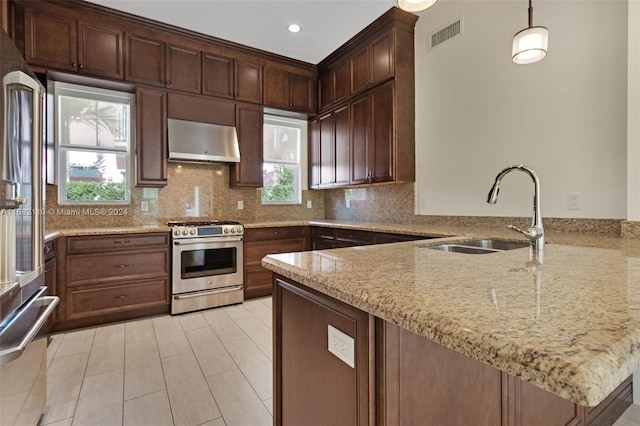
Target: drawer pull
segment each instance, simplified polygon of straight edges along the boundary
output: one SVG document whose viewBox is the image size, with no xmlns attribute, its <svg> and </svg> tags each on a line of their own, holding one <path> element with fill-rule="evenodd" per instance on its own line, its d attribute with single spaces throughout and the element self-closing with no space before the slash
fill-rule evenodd
<svg viewBox="0 0 640 426">
<path fill-rule="evenodd" d="M 126 244 L 130 243 L 130 240 L 117 240 L 112 242 L 115 244 Z"/>
<path fill-rule="evenodd" d="M 130 266 L 131 265 L 125 264 L 121 264 L 119 265 L 115 265 L 112 267 L 117 268 L 126 268 Z"/>
</svg>

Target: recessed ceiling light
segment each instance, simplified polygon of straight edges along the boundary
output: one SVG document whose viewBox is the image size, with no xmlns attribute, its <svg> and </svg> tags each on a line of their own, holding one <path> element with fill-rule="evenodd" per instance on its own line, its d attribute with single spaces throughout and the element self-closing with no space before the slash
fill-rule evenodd
<svg viewBox="0 0 640 426">
<path fill-rule="evenodd" d="M 291 32 L 296 33 L 300 31 L 301 29 L 300 25 L 296 24 L 292 24 L 288 26 L 288 30 Z"/>
</svg>

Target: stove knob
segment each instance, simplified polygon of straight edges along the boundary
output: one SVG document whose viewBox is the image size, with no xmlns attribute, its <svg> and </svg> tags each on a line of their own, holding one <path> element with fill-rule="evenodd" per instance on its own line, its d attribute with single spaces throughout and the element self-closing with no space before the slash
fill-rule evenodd
<svg viewBox="0 0 640 426">
<path fill-rule="evenodd" d="M 178 236 L 180 235 L 180 231 L 178 230 L 174 230 L 173 233 L 174 236 Z"/>
<path fill-rule="evenodd" d="M 182 235 L 186 235 L 184 236 L 188 235 L 188 231 L 185 229 L 183 230 L 182 231 Z"/>
<path fill-rule="evenodd" d="M 243 233 L 243 229 L 242 227 L 238 227 L 237 230 L 238 233 Z"/>
<path fill-rule="evenodd" d="M 236 229 L 235 228 L 231 228 L 230 232 L 233 233 L 237 232 L 236 231 Z"/>
<path fill-rule="evenodd" d="M 195 229 L 191 229 L 189 232 L 190 235 L 194 235 L 196 234 L 196 230 Z"/>
<path fill-rule="evenodd" d="M 223 231 L 224 233 L 228 233 L 229 231 L 229 229 L 228 228 L 224 228 Z"/>
</svg>

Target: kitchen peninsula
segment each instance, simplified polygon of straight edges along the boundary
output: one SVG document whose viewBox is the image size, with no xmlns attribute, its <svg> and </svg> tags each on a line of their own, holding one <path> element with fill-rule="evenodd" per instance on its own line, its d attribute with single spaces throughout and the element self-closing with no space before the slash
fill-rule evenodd
<svg viewBox="0 0 640 426">
<path fill-rule="evenodd" d="M 553 243 L 547 246 L 543 265 L 531 260 L 528 248 L 478 255 L 444 252 L 427 248 L 445 241 L 465 241 L 469 236 L 266 256 L 261 264 L 274 272 L 274 379 L 276 383 L 275 424 L 292 424 L 311 412 L 328 421 L 347 418 L 355 424 L 410 424 L 418 420 L 424 424 L 612 424 L 631 401 L 630 376 L 640 363 L 640 242 L 625 239 L 614 248 L 579 247 Z M 354 337 L 354 368 L 327 351 L 327 324 L 348 335 L 333 343 L 349 357 L 349 339 Z M 298 370 L 309 372 L 302 383 L 295 377 Z"/>
</svg>

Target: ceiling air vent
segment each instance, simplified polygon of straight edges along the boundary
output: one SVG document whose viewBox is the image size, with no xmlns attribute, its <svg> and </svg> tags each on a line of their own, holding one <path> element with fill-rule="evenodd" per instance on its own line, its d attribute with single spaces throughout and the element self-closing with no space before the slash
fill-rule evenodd
<svg viewBox="0 0 640 426">
<path fill-rule="evenodd" d="M 436 31 L 431 33 L 430 40 L 431 38 L 430 45 L 431 49 L 439 45 L 452 38 L 462 34 L 462 18 L 458 18 L 453 22 Z"/>
</svg>

